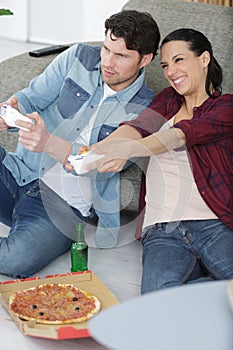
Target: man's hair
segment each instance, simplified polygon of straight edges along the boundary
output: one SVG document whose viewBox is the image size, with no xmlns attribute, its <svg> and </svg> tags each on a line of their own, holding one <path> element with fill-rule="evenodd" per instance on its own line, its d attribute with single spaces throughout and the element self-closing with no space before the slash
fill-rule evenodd
<svg viewBox="0 0 233 350">
<path fill-rule="evenodd" d="M 141 57 L 146 54 L 153 53 L 153 59 L 157 53 L 160 40 L 160 32 L 157 24 L 153 18 L 149 13 L 143 12 L 139 12 L 135 10 L 124 10 L 120 12 L 115 14 L 114 14 L 109 18 L 105 20 L 105 36 L 109 30 L 110 32 L 110 36 L 112 40 L 114 40 L 112 36 L 113 35 L 118 38 L 123 38 L 125 42 L 127 49 L 132 50 L 138 51 Z"/>
</svg>

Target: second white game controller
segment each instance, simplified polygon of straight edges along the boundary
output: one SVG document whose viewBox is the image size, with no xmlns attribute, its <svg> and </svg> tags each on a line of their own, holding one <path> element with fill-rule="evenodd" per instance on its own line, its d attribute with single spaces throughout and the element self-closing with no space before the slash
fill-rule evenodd
<svg viewBox="0 0 233 350">
<path fill-rule="evenodd" d="M 84 152 L 78 155 L 72 155 L 68 157 L 68 161 L 73 167 L 75 171 L 78 175 L 82 175 L 88 173 L 89 171 L 86 166 L 91 163 L 104 157 L 104 154 L 97 154 L 90 151 L 88 152 Z"/>
<path fill-rule="evenodd" d="M 1 107 L 0 112 L 0 117 L 2 117 L 7 125 L 11 127 L 14 127 L 19 128 L 23 130 L 29 130 L 25 128 L 15 124 L 16 120 L 19 120 L 28 122 L 33 123 L 33 120 L 24 115 L 19 112 L 14 108 L 9 105 L 5 104 L 4 103 Z"/>
</svg>

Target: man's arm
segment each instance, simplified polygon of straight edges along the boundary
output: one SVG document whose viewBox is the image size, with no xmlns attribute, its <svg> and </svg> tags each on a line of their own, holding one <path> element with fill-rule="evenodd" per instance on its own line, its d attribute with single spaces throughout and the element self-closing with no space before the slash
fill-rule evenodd
<svg viewBox="0 0 233 350">
<path fill-rule="evenodd" d="M 57 161 L 66 165 L 68 156 L 72 153 L 72 144 L 68 141 L 57 136 L 49 133 L 45 125 L 44 121 L 36 111 L 34 113 L 26 115 L 34 120 L 34 124 L 29 123 L 22 121 L 17 122 L 18 126 L 27 127 L 28 131 L 23 130 L 19 130 L 19 142 L 27 149 L 32 152 L 45 152 L 49 154 L 53 158 Z"/>
</svg>

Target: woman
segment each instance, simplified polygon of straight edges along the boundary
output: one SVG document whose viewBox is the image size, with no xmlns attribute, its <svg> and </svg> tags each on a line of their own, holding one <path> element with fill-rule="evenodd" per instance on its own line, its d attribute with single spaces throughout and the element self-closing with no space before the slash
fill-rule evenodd
<svg viewBox="0 0 233 350">
<path fill-rule="evenodd" d="M 99 172 L 120 171 L 128 159 L 133 157 L 150 156 L 146 177 L 146 204 L 142 235 L 143 257 L 142 293 L 148 292 L 168 287 L 181 285 L 204 276 L 217 280 L 233 278 L 233 178 L 232 174 L 233 164 L 233 94 L 221 95 L 222 70 L 215 58 L 209 41 L 201 32 L 191 29 L 178 29 L 169 34 L 161 43 L 161 66 L 170 86 L 154 97 L 149 111 L 142 113 L 137 119 L 125 123 L 105 140 L 93 146 L 93 152 L 104 153 L 105 157 L 89 166 L 90 170 L 97 167 Z M 166 119 L 161 122 L 161 115 Z"/>
</svg>

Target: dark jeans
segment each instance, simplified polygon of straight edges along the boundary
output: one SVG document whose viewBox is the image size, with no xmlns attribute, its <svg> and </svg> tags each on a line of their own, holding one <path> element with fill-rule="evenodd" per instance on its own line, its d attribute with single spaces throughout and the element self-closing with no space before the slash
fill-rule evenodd
<svg viewBox="0 0 233 350">
<path fill-rule="evenodd" d="M 69 250 L 72 242 L 75 238 L 75 224 L 82 221 L 86 222 L 88 218 L 83 218 L 80 212 L 70 206 L 44 184 L 38 180 L 21 187 L 17 184 L 13 176 L 5 167 L 2 163 L 5 155 L 4 149 L 0 146 L 0 221 L 10 227 L 9 237 L 0 237 L 0 273 L 9 275 L 15 278 L 23 277 L 27 277 L 42 269 L 59 256 Z"/>
<path fill-rule="evenodd" d="M 178 286 L 203 277 L 203 273 L 213 279 L 217 280 L 233 278 L 233 231 L 227 227 L 219 220 L 195 220 L 189 221 L 157 224 L 144 229 L 142 238 L 143 250 L 143 271 L 141 292 L 145 293 L 173 286 Z"/>
</svg>

